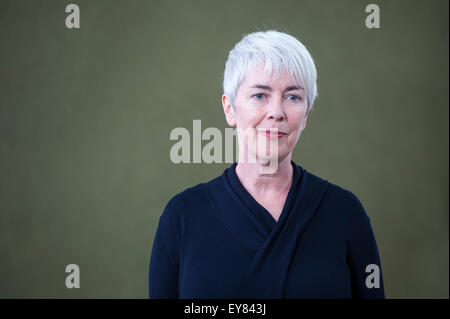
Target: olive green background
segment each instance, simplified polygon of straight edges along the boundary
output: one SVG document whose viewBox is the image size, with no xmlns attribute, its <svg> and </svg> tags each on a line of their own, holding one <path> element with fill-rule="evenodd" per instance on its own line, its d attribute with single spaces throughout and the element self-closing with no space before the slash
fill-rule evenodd
<svg viewBox="0 0 450 319">
<path fill-rule="evenodd" d="M 247 33 L 273 28 L 296 36 L 308 47 L 315 60 L 318 72 L 319 96 L 293 156 L 294 161 L 309 171 L 355 193 L 363 204 L 371 220 L 380 252 L 387 298 L 449 298 L 449 93 L 449 68 L 448 1 L 79 1 L 82 28 L 69 30 L 65 25 L 65 7 L 70 1 L 8 1 L 0 0 L 0 298 L 146 298 L 151 248 L 159 217 L 169 199 L 182 190 L 220 175 L 230 164 L 173 164 L 168 154 L 175 141 L 169 141 L 170 130 L 182 126 L 192 132 L 192 120 L 202 119 L 202 128 L 217 127 L 223 132 L 227 126 L 220 103 L 224 65 L 229 49 Z M 365 8 L 368 3 L 377 3 L 381 10 L 381 29 L 367 29 Z M 72 263 L 79 264 L 81 272 L 81 289 L 67 289 L 65 267 Z"/>
</svg>

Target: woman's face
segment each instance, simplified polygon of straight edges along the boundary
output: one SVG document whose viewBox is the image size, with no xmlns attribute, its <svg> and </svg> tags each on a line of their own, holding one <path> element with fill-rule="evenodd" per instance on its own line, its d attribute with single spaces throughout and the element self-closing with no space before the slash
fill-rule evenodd
<svg viewBox="0 0 450 319">
<path fill-rule="evenodd" d="M 307 116 L 307 95 L 304 89 L 296 84 L 290 76 L 283 74 L 277 78 L 268 75 L 263 69 L 263 65 L 259 65 L 247 73 L 236 93 L 234 109 L 229 99 L 225 94 L 222 98 L 223 105 L 228 124 L 232 126 L 236 125 L 238 129 L 238 135 L 245 131 L 247 138 L 239 140 L 239 151 L 253 155 L 257 158 L 265 157 L 260 154 L 267 155 L 270 143 L 277 143 L 277 153 L 268 157 L 277 156 L 278 162 L 290 156 L 306 124 Z"/>
</svg>

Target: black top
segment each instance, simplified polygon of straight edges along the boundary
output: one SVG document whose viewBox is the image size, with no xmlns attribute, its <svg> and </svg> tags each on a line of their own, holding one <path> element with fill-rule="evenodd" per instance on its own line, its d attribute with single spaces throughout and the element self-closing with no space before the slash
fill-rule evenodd
<svg viewBox="0 0 450 319">
<path fill-rule="evenodd" d="M 239 180 L 235 171 L 237 163 L 232 165 L 219 177 L 186 190 L 174 196 L 167 205 L 159 221 L 151 255 L 149 277 L 149 298 L 156 298 L 385 298 L 379 253 L 369 218 L 357 197 L 351 192 L 320 178 L 292 162 L 294 172 L 292 184 L 278 221 L 248 193 Z"/>
</svg>

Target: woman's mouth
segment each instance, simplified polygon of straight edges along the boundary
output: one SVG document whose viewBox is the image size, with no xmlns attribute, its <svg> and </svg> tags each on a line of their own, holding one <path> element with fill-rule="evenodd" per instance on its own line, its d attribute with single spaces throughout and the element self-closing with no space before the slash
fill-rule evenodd
<svg viewBox="0 0 450 319">
<path fill-rule="evenodd" d="M 260 132 L 265 134 L 266 137 L 270 139 L 280 139 L 286 136 L 287 134 L 283 132 L 276 130 L 271 130 L 267 129 L 265 130 L 261 130 Z"/>
</svg>

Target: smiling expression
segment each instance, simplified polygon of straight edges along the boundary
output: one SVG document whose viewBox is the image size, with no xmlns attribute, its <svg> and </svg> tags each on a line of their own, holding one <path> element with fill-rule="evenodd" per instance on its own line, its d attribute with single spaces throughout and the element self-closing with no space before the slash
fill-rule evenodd
<svg viewBox="0 0 450 319">
<path fill-rule="evenodd" d="M 223 106 L 227 121 L 230 126 L 237 126 L 239 132 L 250 132 L 249 137 L 240 141 L 239 152 L 254 153 L 258 159 L 264 153 L 261 148 L 267 149 L 269 143 L 261 144 L 261 140 L 278 144 L 277 154 L 271 156 L 277 156 L 279 162 L 287 156 L 291 157 L 294 148 L 306 124 L 307 116 L 307 92 L 288 75 L 284 73 L 277 77 L 270 75 L 264 71 L 264 65 L 259 65 L 247 72 L 237 91 L 233 108 L 230 100 L 225 94 L 222 98 Z"/>
</svg>

